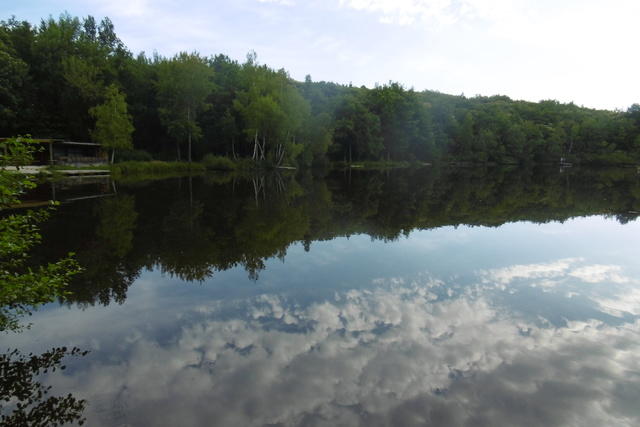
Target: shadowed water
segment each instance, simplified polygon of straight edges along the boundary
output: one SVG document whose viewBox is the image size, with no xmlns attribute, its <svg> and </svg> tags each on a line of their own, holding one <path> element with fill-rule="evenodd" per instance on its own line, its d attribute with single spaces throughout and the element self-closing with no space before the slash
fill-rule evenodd
<svg viewBox="0 0 640 427">
<path fill-rule="evenodd" d="M 636 259 L 640 248 L 640 179 L 635 170 L 456 170 L 425 168 L 383 172 L 337 171 L 326 176 L 274 174 L 252 179 L 217 175 L 135 183 L 98 183 L 55 188 L 62 205 L 43 227 L 43 242 L 32 262 L 39 263 L 73 251 L 84 269 L 64 301 L 46 306 L 29 318 L 31 330 L 2 337 L 4 346 L 35 352 L 62 345 L 91 351 L 88 355 L 69 361 L 67 371 L 42 378 L 60 394 L 71 393 L 88 401 L 84 415 L 91 426 L 148 425 L 283 425 L 404 425 L 491 426 L 534 425 L 638 425 L 640 416 L 640 266 Z M 50 197 L 52 187 L 43 186 L 34 196 Z"/>
</svg>

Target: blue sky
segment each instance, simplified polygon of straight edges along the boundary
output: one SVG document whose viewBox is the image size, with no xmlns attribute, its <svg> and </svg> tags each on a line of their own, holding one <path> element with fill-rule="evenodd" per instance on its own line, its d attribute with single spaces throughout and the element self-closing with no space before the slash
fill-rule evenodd
<svg viewBox="0 0 640 427">
<path fill-rule="evenodd" d="M 530 100 L 555 99 L 595 108 L 624 109 L 640 100 L 638 77 L 640 57 L 637 53 L 637 22 L 640 17 L 640 0 L 323 0 L 181 0 L 0 0 L 4 20 L 12 15 L 34 22 L 50 15 L 56 17 L 65 10 L 76 16 L 111 17 L 119 36 L 132 51 L 171 55 L 182 50 L 196 50 L 206 55 L 223 53 L 242 61 L 249 50 L 256 50 L 259 62 L 288 70 L 293 78 L 302 79 L 309 73 L 313 79 L 368 86 L 393 80 L 418 90 L 429 89 L 469 96 L 503 94 L 513 98 Z"/>
</svg>

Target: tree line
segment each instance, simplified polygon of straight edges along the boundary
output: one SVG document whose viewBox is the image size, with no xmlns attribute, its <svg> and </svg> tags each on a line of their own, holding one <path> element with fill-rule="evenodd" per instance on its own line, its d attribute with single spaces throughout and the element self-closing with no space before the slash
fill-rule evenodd
<svg viewBox="0 0 640 427">
<path fill-rule="evenodd" d="M 505 96 L 477 97 L 454 96 L 431 91 L 416 91 L 393 82 L 370 88 L 313 81 L 309 75 L 302 82 L 292 79 L 284 69 L 275 70 L 259 62 L 254 51 L 241 63 L 224 55 L 204 56 L 197 52 L 182 52 L 172 57 L 141 53 L 134 55 L 118 37 L 109 18 L 98 21 L 91 16 L 82 19 L 65 14 L 57 18 L 44 19 L 37 25 L 11 18 L 0 22 L 0 137 L 28 133 L 38 137 L 58 137 L 101 142 L 118 159 L 200 160 L 207 155 L 222 155 L 235 160 L 243 158 L 267 164 L 309 166 L 335 161 L 349 162 L 375 160 L 514 164 L 532 162 L 578 161 L 596 163 L 637 163 L 640 159 L 640 105 L 635 104 L 626 111 L 595 110 L 549 100 L 536 103 L 512 100 Z"/>
</svg>

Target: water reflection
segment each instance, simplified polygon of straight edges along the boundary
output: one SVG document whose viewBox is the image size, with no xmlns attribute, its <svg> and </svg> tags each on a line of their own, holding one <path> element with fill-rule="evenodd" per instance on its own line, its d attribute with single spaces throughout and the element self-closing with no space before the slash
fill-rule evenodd
<svg viewBox="0 0 640 427">
<path fill-rule="evenodd" d="M 640 421 L 640 267 L 636 261 L 639 245 L 640 181 L 634 171 L 490 171 L 422 169 L 379 173 L 342 172 L 325 177 L 289 176 L 259 180 L 214 176 L 118 186 L 118 195 L 68 204 L 45 226 L 43 250 L 33 259 L 41 261 L 73 250 L 86 269 L 61 307 L 53 304 L 33 317 L 34 329 L 12 339 L 13 346 L 30 350 L 65 343 L 93 350 L 88 356 L 72 363 L 64 375 L 48 378 L 47 384 L 89 400 L 85 414 L 91 426 L 131 425 L 374 425 L 637 425 Z"/>
<path fill-rule="evenodd" d="M 368 289 L 337 292 L 333 298 L 306 304 L 279 294 L 262 294 L 249 298 L 211 301 L 171 308 L 167 314 L 177 323 L 149 329 L 136 324 L 139 316 L 93 330 L 100 349 L 117 348 L 119 356 L 98 358 L 56 387 L 67 387 L 98 401 L 88 412 L 93 425 L 120 423 L 162 425 L 205 425 L 214 419 L 220 425 L 635 425 L 639 420 L 640 323 L 637 319 L 617 328 L 596 320 L 568 321 L 559 327 L 532 320 L 505 305 L 497 305 L 486 275 L 478 276 L 478 285 L 459 288 L 435 279 L 378 279 Z M 113 420 L 113 405 L 117 406 L 120 419 Z"/>
<path fill-rule="evenodd" d="M 50 393 L 52 386 L 44 386 L 41 381 L 44 374 L 58 370 L 64 370 L 63 359 L 70 356 L 84 356 L 89 352 L 74 348 L 70 350 L 64 347 L 52 349 L 41 354 L 31 354 L 25 355 L 16 349 L 0 355 L 0 410 L 0 422 L 6 426 L 31 426 L 62 425 L 66 423 L 77 423 L 81 426 L 85 420 L 83 413 L 87 403 L 85 399 L 79 399 L 70 394 L 63 396 L 55 396 Z"/>
<path fill-rule="evenodd" d="M 101 200 L 87 200 L 63 206 L 61 214 L 48 223 L 44 234 L 46 251 L 41 257 L 52 258 L 72 249 L 87 272 L 76 280 L 72 301 L 88 303 L 116 301 L 123 302 L 128 288 L 143 269 L 158 266 L 165 273 L 189 281 L 201 281 L 230 268 L 242 266 L 255 281 L 264 269 L 265 261 L 273 257 L 284 258 L 290 245 L 301 241 L 307 250 L 317 241 L 365 233 L 373 239 L 392 241 L 415 230 L 462 224 L 496 226 L 509 222 L 525 220 L 540 223 L 565 220 L 572 217 L 599 214 L 614 216 L 621 224 L 635 219 L 640 211 L 640 179 L 634 170 L 569 171 L 509 170 L 444 170 L 424 168 L 415 170 L 379 172 L 350 171 L 320 178 L 311 175 L 266 177 L 258 179 L 231 177 L 182 178 L 155 183 L 120 185 L 117 195 Z"/>
</svg>

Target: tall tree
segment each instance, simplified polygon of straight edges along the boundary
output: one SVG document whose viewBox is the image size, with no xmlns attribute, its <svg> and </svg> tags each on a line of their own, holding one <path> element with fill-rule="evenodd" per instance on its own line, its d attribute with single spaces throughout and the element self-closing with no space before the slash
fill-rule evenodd
<svg viewBox="0 0 640 427">
<path fill-rule="evenodd" d="M 21 103 L 22 88 L 27 78 L 28 67 L 25 62 L 18 58 L 11 46 L 5 43 L 3 39 L 2 29 L 0 29 L 0 129 L 8 133 L 14 130 L 13 125 L 18 115 L 18 111 Z"/>
<path fill-rule="evenodd" d="M 354 160 L 377 159 L 384 148 L 379 117 L 367 109 L 358 96 L 358 92 L 345 96 L 335 112 L 337 118 L 335 123 L 334 138 L 335 145 L 334 150 L 336 154 L 342 154 L 345 161 L 350 163 Z"/>
<path fill-rule="evenodd" d="M 120 39 L 116 35 L 113 23 L 108 17 L 102 18 L 102 20 L 98 28 L 98 34 L 97 38 L 99 43 L 104 47 L 108 49 L 112 52 L 125 48 Z"/>
<path fill-rule="evenodd" d="M 90 109 L 90 113 L 96 120 L 95 128 L 92 134 L 93 139 L 101 144 L 106 149 L 111 151 L 111 163 L 113 163 L 116 149 L 132 149 L 131 135 L 134 130 L 131 117 L 127 111 L 127 105 L 124 96 L 115 85 L 110 85 L 106 90 L 105 99 L 104 103 Z"/>
<path fill-rule="evenodd" d="M 190 53 L 182 52 L 168 60 L 163 60 L 158 65 L 158 94 L 160 118 L 171 136 L 176 139 L 177 156 L 180 161 L 180 142 L 186 139 L 188 144 L 188 161 L 192 162 L 192 141 L 200 138 L 202 133 L 197 121 L 198 114 L 209 106 L 205 101 L 214 88 L 212 81 L 214 70 L 208 66 L 206 58 L 201 57 L 198 53 Z"/>
</svg>

